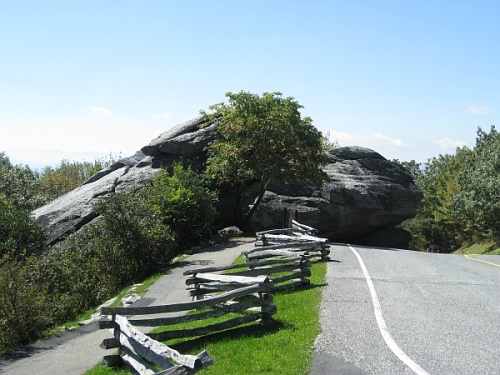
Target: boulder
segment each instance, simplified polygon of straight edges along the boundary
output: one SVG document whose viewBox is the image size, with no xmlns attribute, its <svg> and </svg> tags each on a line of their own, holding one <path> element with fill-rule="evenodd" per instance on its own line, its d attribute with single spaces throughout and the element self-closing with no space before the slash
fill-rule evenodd
<svg viewBox="0 0 500 375">
<path fill-rule="evenodd" d="M 300 222 L 318 229 L 320 235 L 334 241 L 369 244 L 369 233 L 375 240 L 374 232 L 393 229 L 402 222 L 415 216 L 422 197 L 422 191 L 415 185 L 410 172 L 397 163 L 391 162 L 372 150 L 361 147 L 343 147 L 330 150 L 330 163 L 323 168 L 330 180 L 319 186 L 273 184 L 266 193 L 262 202 L 251 220 L 254 227 L 260 230 L 275 228 L 283 225 L 284 218 L 283 213 L 285 209 L 298 212 Z M 385 242 L 377 235 L 377 245 L 393 246 L 389 238 Z M 397 241 L 398 246 L 407 245 L 410 240 L 406 237 L 407 241 Z"/>
<path fill-rule="evenodd" d="M 389 161 L 374 151 L 359 147 L 334 148 L 330 153 L 330 163 L 324 168 L 331 180 L 319 186 L 272 184 L 261 205 L 251 220 L 254 229 L 271 229 L 283 226 L 283 213 L 286 208 L 299 211 L 300 221 L 319 230 L 320 235 L 335 241 L 361 242 L 361 238 L 379 230 L 393 229 L 401 222 L 414 216 L 422 197 L 421 191 L 416 187 L 410 174 L 398 164 Z M 203 171 L 206 159 L 205 147 L 214 139 L 215 124 L 210 124 L 201 116 L 166 131 L 132 156 L 122 159 L 99 172 L 79 187 L 33 212 L 34 217 L 48 230 L 52 244 L 64 239 L 68 235 L 95 219 L 92 207 L 97 200 L 110 194 L 138 189 L 152 179 L 160 167 L 171 168 L 175 161 L 190 165 L 194 171 Z M 235 225 L 232 221 L 233 208 L 229 195 L 221 197 L 221 223 L 225 226 Z"/>
</svg>

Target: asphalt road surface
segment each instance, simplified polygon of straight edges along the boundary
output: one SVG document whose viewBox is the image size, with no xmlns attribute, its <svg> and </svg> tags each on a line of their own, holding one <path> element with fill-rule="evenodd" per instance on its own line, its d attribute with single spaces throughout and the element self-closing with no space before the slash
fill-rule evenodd
<svg viewBox="0 0 500 375">
<path fill-rule="evenodd" d="M 350 374 L 390 374 L 500 374 L 500 256 L 476 256 L 467 258 L 460 255 L 424 253 L 390 249 L 374 249 L 334 244 L 328 269 L 328 286 L 324 288 L 321 310 L 322 333 L 317 339 L 311 375 Z M 95 325 L 90 324 L 78 330 L 28 347 L 21 351 L 0 358 L 0 374 L 11 375 L 35 374 L 40 375 L 67 374 L 81 374 L 98 362 L 106 352 L 98 347 L 102 339 L 111 337 L 107 330 L 96 330 Z M 186 269 L 230 264 L 242 251 L 253 247 L 253 238 L 240 242 L 223 245 L 192 256 L 152 286 L 146 295 L 138 303 L 146 305 L 182 302 L 188 298 L 182 274 Z"/>
<path fill-rule="evenodd" d="M 334 374 L 472 374 L 500 374 L 500 256 L 470 256 L 428 253 L 344 245 L 334 245 L 332 250 L 327 277 L 328 285 L 325 289 L 321 309 L 322 332 L 316 342 L 316 350 L 312 365 L 311 375 Z"/>
</svg>

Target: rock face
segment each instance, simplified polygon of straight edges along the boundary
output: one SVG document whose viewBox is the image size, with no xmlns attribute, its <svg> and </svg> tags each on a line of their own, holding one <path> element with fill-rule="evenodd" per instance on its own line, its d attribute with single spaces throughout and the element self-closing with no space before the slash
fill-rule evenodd
<svg viewBox="0 0 500 375">
<path fill-rule="evenodd" d="M 414 184 L 412 178 L 406 170 L 397 164 L 390 162 L 374 151 L 358 147 L 347 147 L 331 150 L 331 163 L 324 168 L 331 180 L 317 188 L 306 186 L 288 186 L 275 183 L 266 194 L 264 200 L 252 220 L 254 229 L 268 229 L 283 226 L 283 213 L 285 208 L 297 210 L 303 223 L 319 229 L 321 235 L 333 240 L 369 244 L 371 238 L 380 245 L 385 245 L 374 232 L 381 230 L 390 231 L 399 223 L 414 216 L 423 194 Z M 196 170 L 202 170 L 206 159 L 205 148 L 214 138 L 215 124 L 207 124 L 201 116 L 168 130 L 132 156 L 121 160 L 91 178 L 81 186 L 33 212 L 35 218 L 41 222 L 51 235 L 51 242 L 56 243 L 72 232 L 93 220 L 92 205 L 100 198 L 110 194 L 137 189 L 149 181 L 162 166 L 169 168 L 174 162 L 181 161 Z M 221 212 L 234 212 L 227 207 L 222 207 Z M 229 216 L 223 219 L 225 225 L 230 225 Z M 394 246 L 388 240 L 385 246 Z"/>
<path fill-rule="evenodd" d="M 206 122 L 201 116 L 168 130 L 132 156 L 120 160 L 109 167 L 99 172 L 79 187 L 52 202 L 33 211 L 34 216 L 50 234 L 50 243 L 56 243 L 72 232 L 76 231 L 97 217 L 92 211 L 92 206 L 99 199 L 110 194 L 138 189 L 150 180 L 162 166 L 171 167 L 173 163 L 181 161 L 192 166 L 193 170 L 201 170 L 205 158 L 202 151 L 213 137 L 213 125 L 205 128 L 200 127 Z"/>
<path fill-rule="evenodd" d="M 320 187 L 275 185 L 271 186 L 251 222 L 262 229 L 275 228 L 283 224 L 283 208 L 298 211 L 300 221 L 319 230 L 320 234 L 333 241 L 350 242 L 360 244 L 371 244 L 370 237 L 374 238 L 374 232 L 384 230 L 388 237 L 385 243 L 377 235 L 377 244 L 385 246 L 402 245 L 403 241 L 400 230 L 396 242 L 390 240 L 389 230 L 393 230 L 395 226 L 408 219 L 414 217 L 422 198 L 422 192 L 414 183 L 408 171 L 396 163 L 391 162 L 372 150 L 360 147 L 344 147 L 330 150 L 331 162 L 323 168 L 331 179 Z"/>
</svg>

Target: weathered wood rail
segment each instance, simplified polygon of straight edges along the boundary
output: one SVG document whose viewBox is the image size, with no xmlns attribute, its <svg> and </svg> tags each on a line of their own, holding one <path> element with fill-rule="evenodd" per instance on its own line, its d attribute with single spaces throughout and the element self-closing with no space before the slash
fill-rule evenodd
<svg viewBox="0 0 500 375">
<path fill-rule="evenodd" d="M 266 277 L 250 277 L 203 274 L 204 279 L 237 287 L 232 290 L 202 300 L 166 305 L 143 307 L 101 307 L 101 314 L 108 316 L 109 320 L 101 320 L 99 328 L 114 328 L 114 337 L 103 341 L 101 347 L 106 349 L 119 348 L 119 355 L 105 356 L 103 362 L 111 366 L 122 360 L 134 368 L 139 374 L 192 374 L 208 366 L 213 362 L 208 353 L 202 352 L 196 356 L 186 355 L 181 354 L 161 342 L 177 338 L 189 338 L 202 336 L 234 328 L 244 324 L 259 320 L 265 325 L 273 321 L 272 317 L 276 312 L 276 308 L 273 304 L 273 299 L 269 292 L 273 287 L 273 283 Z M 198 328 L 181 328 L 175 329 L 175 325 L 220 317 L 226 317 L 222 322 L 203 326 Z M 149 327 L 165 326 L 164 330 L 157 333 L 144 334 L 135 327 Z M 165 369 L 160 372 L 155 372 L 153 364 Z M 142 317 L 153 314 L 155 317 Z"/>
<path fill-rule="evenodd" d="M 186 271 L 184 275 L 190 276 L 186 281 L 188 291 L 196 301 L 165 305 L 142 307 L 101 307 L 101 315 L 108 315 L 108 320 L 100 321 L 99 328 L 113 328 L 113 337 L 103 341 L 101 345 L 104 349 L 118 348 L 119 354 L 104 357 L 104 363 L 110 365 L 125 362 L 141 375 L 166 374 L 186 375 L 195 373 L 212 364 L 213 360 L 205 350 L 195 356 L 182 354 L 163 343 L 168 340 L 182 338 L 193 338 L 227 330 L 259 320 L 263 325 L 274 322 L 272 317 L 277 311 L 271 292 L 309 284 L 310 268 L 310 259 L 318 257 L 326 261 L 330 252 L 326 239 L 315 236 L 315 229 L 291 220 L 289 228 L 258 232 L 255 248 L 242 254 L 246 257 L 246 263 L 221 267 L 209 267 Z M 223 318 L 216 323 L 206 324 L 196 328 L 188 328 L 176 326 L 214 318 Z M 136 327 L 162 327 L 162 331 L 146 334 Z M 162 368 L 159 373 L 156 367 Z"/>
<path fill-rule="evenodd" d="M 117 314 L 113 316 L 114 332 L 114 338 L 106 339 L 100 344 L 103 349 L 119 348 L 119 355 L 105 356 L 103 362 L 108 365 L 115 365 L 122 362 L 128 363 L 137 373 L 146 375 L 159 374 L 175 374 L 177 375 L 192 374 L 212 364 L 212 360 L 205 350 L 196 356 L 188 355 L 184 355 L 162 343 L 152 339 L 140 331 L 130 323 L 126 317 Z M 157 372 L 152 364 L 155 364 L 165 370 Z M 175 366 L 172 362 L 179 363 Z"/>
<path fill-rule="evenodd" d="M 292 219 L 290 222 L 291 228 L 275 229 L 256 233 L 257 241 L 254 249 L 242 253 L 246 258 L 246 263 L 221 267 L 209 267 L 185 271 L 184 275 L 192 276 L 186 280 L 190 296 L 199 299 L 206 295 L 210 295 L 233 289 L 234 285 L 230 283 L 221 283 L 217 278 L 225 277 L 228 282 L 231 277 L 268 277 L 273 283 L 275 291 L 287 289 L 310 284 L 310 258 L 319 257 L 323 260 L 327 260 L 330 252 L 327 239 L 314 236 L 317 230 L 313 228 L 299 223 Z M 221 272 L 230 272 L 230 275 L 215 274 Z"/>
<path fill-rule="evenodd" d="M 294 220 L 291 220 L 291 227 L 287 228 L 264 231 L 256 233 L 256 248 L 244 254 L 248 260 L 287 255 L 298 254 L 302 255 L 319 256 L 323 260 L 327 260 L 330 253 L 328 239 L 315 236 L 317 230 L 311 227 L 301 224 Z"/>
<path fill-rule="evenodd" d="M 233 289 L 235 286 L 230 283 L 221 283 L 216 279 L 220 276 L 230 279 L 235 277 L 252 278 L 256 277 L 270 280 L 273 286 L 271 291 L 277 291 L 301 285 L 306 285 L 310 284 L 308 277 L 311 276 L 310 265 L 310 256 L 306 254 L 298 254 L 294 252 L 288 252 L 293 256 L 281 256 L 283 253 L 273 259 L 260 259 L 256 258 L 245 263 L 230 266 L 201 268 L 184 272 L 184 275 L 192 276 L 185 281 L 190 295 L 194 298 L 200 299 L 207 295 L 212 295 L 224 291 Z M 230 274 L 220 275 L 215 272 L 230 272 Z M 267 253 L 266 258 L 270 258 Z"/>
</svg>

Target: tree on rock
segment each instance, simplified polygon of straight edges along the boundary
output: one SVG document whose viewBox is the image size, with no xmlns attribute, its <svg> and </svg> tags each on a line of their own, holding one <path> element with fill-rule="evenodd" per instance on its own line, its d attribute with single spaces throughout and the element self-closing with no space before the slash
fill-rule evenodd
<svg viewBox="0 0 500 375">
<path fill-rule="evenodd" d="M 300 109 L 304 108 L 292 97 L 284 97 L 278 92 L 259 95 L 241 91 L 237 93 L 225 93 L 229 103 L 223 102 L 210 106 L 211 113 L 202 111 L 209 121 L 218 123 L 215 140 L 208 148 L 207 175 L 221 186 L 229 187 L 236 196 L 236 206 L 238 210 L 235 216 L 237 221 L 242 222 L 241 202 L 243 197 L 253 197 L 252 186 L 258 186 L 255 200 L 247 216 L 250 217 L 259 205 L 271 180 L 275 179 L 287 183 L 302 183 L 317 184 L 328 178 L 321 168 L 328 160 L 324 147 L 322 133 L 314 127 L 309 117 L 301 117 Z"/>
</svg>

